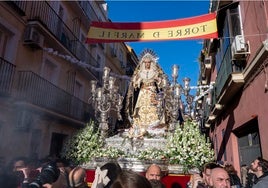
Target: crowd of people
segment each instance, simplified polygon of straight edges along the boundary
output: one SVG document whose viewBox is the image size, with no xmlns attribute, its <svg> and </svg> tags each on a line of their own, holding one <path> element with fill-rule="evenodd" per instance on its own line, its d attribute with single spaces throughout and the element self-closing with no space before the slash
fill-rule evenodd
<svg viewBox="0 0 268 188">
<path fill-rule="evenodd" d="M 87 180 L 87 174 L 85 169 L 80 166 L 74 166 L 63 160 L 57 159 L 48 159 L 40 161 L 37 164 L 23 157 L 12 160 L 5 168 L 0 168 L 0 187 L 7 188 L 37 188 L 41 187 L 50 188 L 85 188 L 89 187 L 94 188 L 164 188 L 166 187 L 161 180 L 163 176 L 161 169 L 157 164 L 151 164 L 144 175 L 130 170 L 122 169 L 118 163 L 114 162 L 109 162 L 100 167 L 96 167 L 94 180 L 91 186 Z M 262 158 L 258 157 L 251 164 L 249 168 L 241 168 L 246 170 L 247 175 L 245 176 L 241 170 L 241 180 L 233 165 L 227 163 L 221 164 L 213 162 L 205 164 L 198 174 L 193 174 L 186 186 L 188 188 L 268 188 L 268 161 Z M 241 181 L 242 177 L 245 179 Z"/>
<path fill-rule="evenodd" d="M 191 180 L 187 185 L 188 188 L 268 188 L 268 161 L 260 157 L 259 157 L 251 163 L 249 168 L 242 167 L 241 170 L 246 170 L 246 174 L 244 174 L 244 181 L 241 180 L 236 171 L 233 165 L 226 163 L 225 164 L 215 163 L 214 162 L 206 164 L 204 166 L 201 173 L 192 175 Z"/>
</svg>

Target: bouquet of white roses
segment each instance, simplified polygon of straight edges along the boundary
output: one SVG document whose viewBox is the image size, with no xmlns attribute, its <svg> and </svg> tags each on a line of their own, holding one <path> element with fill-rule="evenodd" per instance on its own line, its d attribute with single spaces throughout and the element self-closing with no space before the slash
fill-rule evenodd
<svg viewBox="0 0 268 188">
<path fill-rule="evenodd" d="M 195 167 L 199 168 L 200 167 L 207 162 L 213 161 L 214 157 L 214 152 L 209 141 L 205 136 L 200 133 L 199 127 L 197 123 L 189 120 L 187 120 L 182 126 L 178 124 L 174 133 L 167 137 L 167 145 L 166 156 L 169 160 L 169 164 L 175 164 L 182 165 L 185 171 Z"/>
<path fill-rule="evenodd" d="M 100 149 L 98 148 L 102 147 L 103 143 L 102 139 L 100 139 L 99 132 L 94 130 L 94 122 L 90 121 L 86 126 L 84 129 L 80 130 L 74 135 L 72 136 L 64 143 L 62 152 L 61 153 L 61 157 L 68 159 L 76 163 L 81 163 L 90 161 L 94 156 L 94 151 Z"/>
</svg>

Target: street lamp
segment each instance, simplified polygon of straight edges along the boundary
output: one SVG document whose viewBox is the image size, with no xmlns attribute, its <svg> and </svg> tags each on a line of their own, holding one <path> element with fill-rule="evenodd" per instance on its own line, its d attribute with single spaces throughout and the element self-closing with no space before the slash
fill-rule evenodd
<svg viewBox="0 0 268 188">
<path fill-rule="evenodd" d="M 102 138 L 106 138 L 109 127 L 108 123 L 108 119 L 111 115 L 111 111 L 113 111 L 117 112 L 117 116 L 118 120 L 122 119 L 120 112 L 122 107 L 123 97 L 118 93 L 119 87 L 115 85 L 116 78 L 111 76 L 110 75 L 110 68 L 106 67 L 104 67 L 103 72 L 102 83 L 102 87 L 97 87 L 97 81 L 93 80 L 90 83 L 90 96 L 88 100 L 92 104 L 95 111 L 95 116 L 99 122 L 99 130 L 100 128 Z"/>
</svg>

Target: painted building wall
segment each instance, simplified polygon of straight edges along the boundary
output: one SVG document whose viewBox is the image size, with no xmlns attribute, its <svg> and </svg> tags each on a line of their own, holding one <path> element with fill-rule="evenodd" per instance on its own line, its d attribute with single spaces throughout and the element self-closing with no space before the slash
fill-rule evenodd
<svg viewBox="0 0 268 188">
<path fill-rule="evenodd" d="M 260 154 L 263 158 L 268 159 L 268 150 L 266 146 L 268 142 L 267 133 L 268 135 L 268 128 L 267 126 L 268 118 L 267 114 L 268 110 L 268 96 L 266 83 L 268 83 L 267 70 L 268 61 L 267 44 L 267 29 L 268 25 L 267 18 L 267 11 L 268 3 L 264 1 L 239 1 L 241 11 L 242 29 L 242 33 L 249 45 L 250 53 L 246 58 L 243 70 L 238 73 L 243 75 L 243 86 L 224 104 L 224 109 L 216 117 L 215 121 L 210 128 L 210 137 L 214 144 L 214 148 L 217 154 L 216 159 L 226 161 L 234 165 L 236 169 L 240 172 L 242 157 L 243 156 L 241 146 L 243 139 L 246 139 L 246 141 L 251 142 L 251 133 L 258 132 L 259 136 L 259 146 Z M 217 69 L 211 69 L 210 75 L 211 77 L 210 82 L 214 81 L 218 74 Z M 252 157 L 258 157 L 259 153 L 251 152 L 247 154 Z M 224 24 L 222 17 L 218 17 L 217 24 Z M 229 96 L 228 89 L 232 87 L 226 84 L 227 91 L 222 95 Z M 218 45 L 217 49 L 213 55 L 215 55 L 221 50 Z M 225 8 L 229 6 L 223 3 Z M 228 62 L 233 63 L 230 58 Z M 255 151 L 252 147 L 250 151 Z M 229 2 L 230 5 L 235 3 Z M 234 83 L 236 80 L 232 78 Z M 220 38 L 219 43 L 222 42 Z M 236 73 L 232 72 L 231 75 Z"/>
<path fill-rule="evenodd" d="M 58 55 L 71 56 L 75 55 L 60 42 L 49 31 L 41 32 L 44 36 L 44 43 L 42 47 L 47 48 L 51 48 L 56 54 L 50 53 L 42 49 L 34 49 L 24 44 L 24 32 L 29 20 L 28 20 L 31 8 L 31 1 L 19 2 L 20 3 L 26 3 L 25 16 L 21 15 L 5 2 L 0 2 L 0 32 L 9 35 L 6 46 L 6 50 L 0 56 L 2 58 L 15 66 L 14 86 L 10 94 L 4 96 L 0 91 L 0 165 L 5 164 L 14 157 L 21 156 L 41 158 L 45 157 L 51 153 L 53 136 L 58 135 L 65 138 L 72 135 L 78 130 L 86 125 L 86 120 L 79 120 L 72 116 L 80 112 L 76 109 L 84 109 L 81 113 L 93 113 L 95 109 L 88 107 L 87 109 L 82 106 L 87 104 L 90 92 L 90 82 L 92 79 L 101 81 L 102 71 L 97 75 L 95 70 L 86 69 Z M 46 80 L 47 85 L 53 87 L 53 90 L 44 90 L 41 96 L 32 95 L 41 101 L 52 93 L 60 93 L 58 96 L 49 101 L 48 107 L 59 104 L 63 104 L 62 108 L 75 106 L 75 109 L 70 109 L 69 114 L 63 114 L 40 105 L 26 101 L 18 101 L 16 97 L 17 90 L 19 86 L 19 71 L 29 71 L 33 77 L 31 82 L 37 82 L 38 79 Z M 79 31 L 76 35 L 77 39 L 82 40 L 82 35 L 86 36 L 87 31 L 89 27 L 89 19 L 83 15 L 83 11 L 79 10 L 78 2 L 59 1 L 55 2 L 51 1 L 50 5 L 58 15 L 60 6 L 64 12 L 62 18 L 64 24 L 72 30 L 75 18 L 81 20 Z M 113 67 L 116 74 L 124 74 L 125 70 L 119 62 L 111 61 L 110 55 L 106 44 L 98 44 L 94 46 L 82 42 L 90 53 L 92 58 L 96 60 L 99 54 L 101 60 L 96 68 L 101 68 L 105 66 Z M 96 11 L 95 19 L 107 20 L 106 9 L 100 7 L 98 2 L 88 2 Z M 126 57 L 128 52 L 127 47 L 120 43 L 119 46 L 123 51 L 123 61 L 127 61 Z M 68 104 L 58 102 L 64 99 L 64 95 L 72 99 Z M 47 64 L 50 64 L 54 68 L 53 75 L 48 69 Z M 122 79 L 119 83 L 125 85 L 128 83 Z M 42 85 L 37 85 L 36 88 L 42 88 Z M 125 87 L 121 87 L 122 93 Z M 96 10 L 98 7 L 102 10 Z M 21 86 L 23 89 L 27 86 Z M 78 101 L 81 106 L 77 105 Z M 36 92 L 33 89 L 32 93 Z M 71 85 L 70 80 L 73 82 Z"/>
</svg>

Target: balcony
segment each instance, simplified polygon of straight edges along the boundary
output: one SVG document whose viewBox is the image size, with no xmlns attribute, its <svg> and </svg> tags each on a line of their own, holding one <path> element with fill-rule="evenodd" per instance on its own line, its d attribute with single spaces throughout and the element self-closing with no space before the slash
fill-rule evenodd
<svg viewBox="0 0 268 188">
<path fill-rule="evenodd" d="M 12 88 L 15 72 L 15 65 L 14 65 L 0 57 L 0 96 L 9 96 L 11 94 Z"/>
<path fill-rule="evenodd" d="M 10 0 L 5 2 L 16 11 L 19 15 L 24 16 L 25 16 L 26 6 L 27 8 L 27 2 L 25 1 L 14 1 Z"/>
<path fill-rule="evenodd" d="M 202 83 L 203 85 L 207 85 L 209 83 L 210 79 L 212 64 L 212 57 L 210 56 L 208 56 L 204 58 L 203 62 L 201 62 L 202 64 Z"/>
<path fill-rule="evenodd" d="M 219 70 L 216 81 L 216 91 L 217 103 L 221 104 L 225 104 L 229 102 L 229 101 L 237 92 L 237 91 L 241 89 L 244 84 L 244 77 L 241 69 L 239 65 L 239 67 L 231 61 L 231 46 L 229 46 L 223 58 L 220 69 Z"/>
<path fill-rule="evenodd" d="M 79 124 L 85 123 L 89 116 L 93 117 L 93 114 L 89 114 L 89 109 L 91 109 L 89 105 L 74 96 L 59 88 L 54 85 L 48 81 L 44 79 L 38 75 L 30 71 L 18 71 L 18 79 L 14 94 L 16 99 L 21 103 L 28 105 L 34 106 L 42 112 L 45 112 L 45 114 L 52 116 L 61 120 L 76 122 Z"/>
<path fill-rule="evenodd" d="M 231 61 L 231 47 L 229 46 L 224 55 L 222 61 L 217 77 L 215 85 L 213 90 L 212 91 L 212 95 L 211 106 L 212 106 L 209 118 L 208 117 L 207 123 L 213 122 L 216 118 L 216 116 L 220 114 L 225 105 L 230 101 L 243 86 L 244 84 L 244 77 L 240 68 Z"/>
<path fill-rule="evenodd" d="M 36 27 L 44 33 L 47 42 L 54 48 L 57 48 L 52 44 L 55 39 L 75 57 L 79 60 L 89 65 L 97 68 L 98 64 L 97 62 L 88 50 L 83 42 L 79 41 L 78 37 L 79 32 L 74 33 L 65 23 L 49 4 L 47 1 L 31 1 L 31 8 L 30 15 L 28 15 L 28 26 Z M 97 77 L 96 72 L 92 71 L 91 73 Z M 81 28 L 74 28 L 74 31 L 76 31 Z"/>
</svg>

